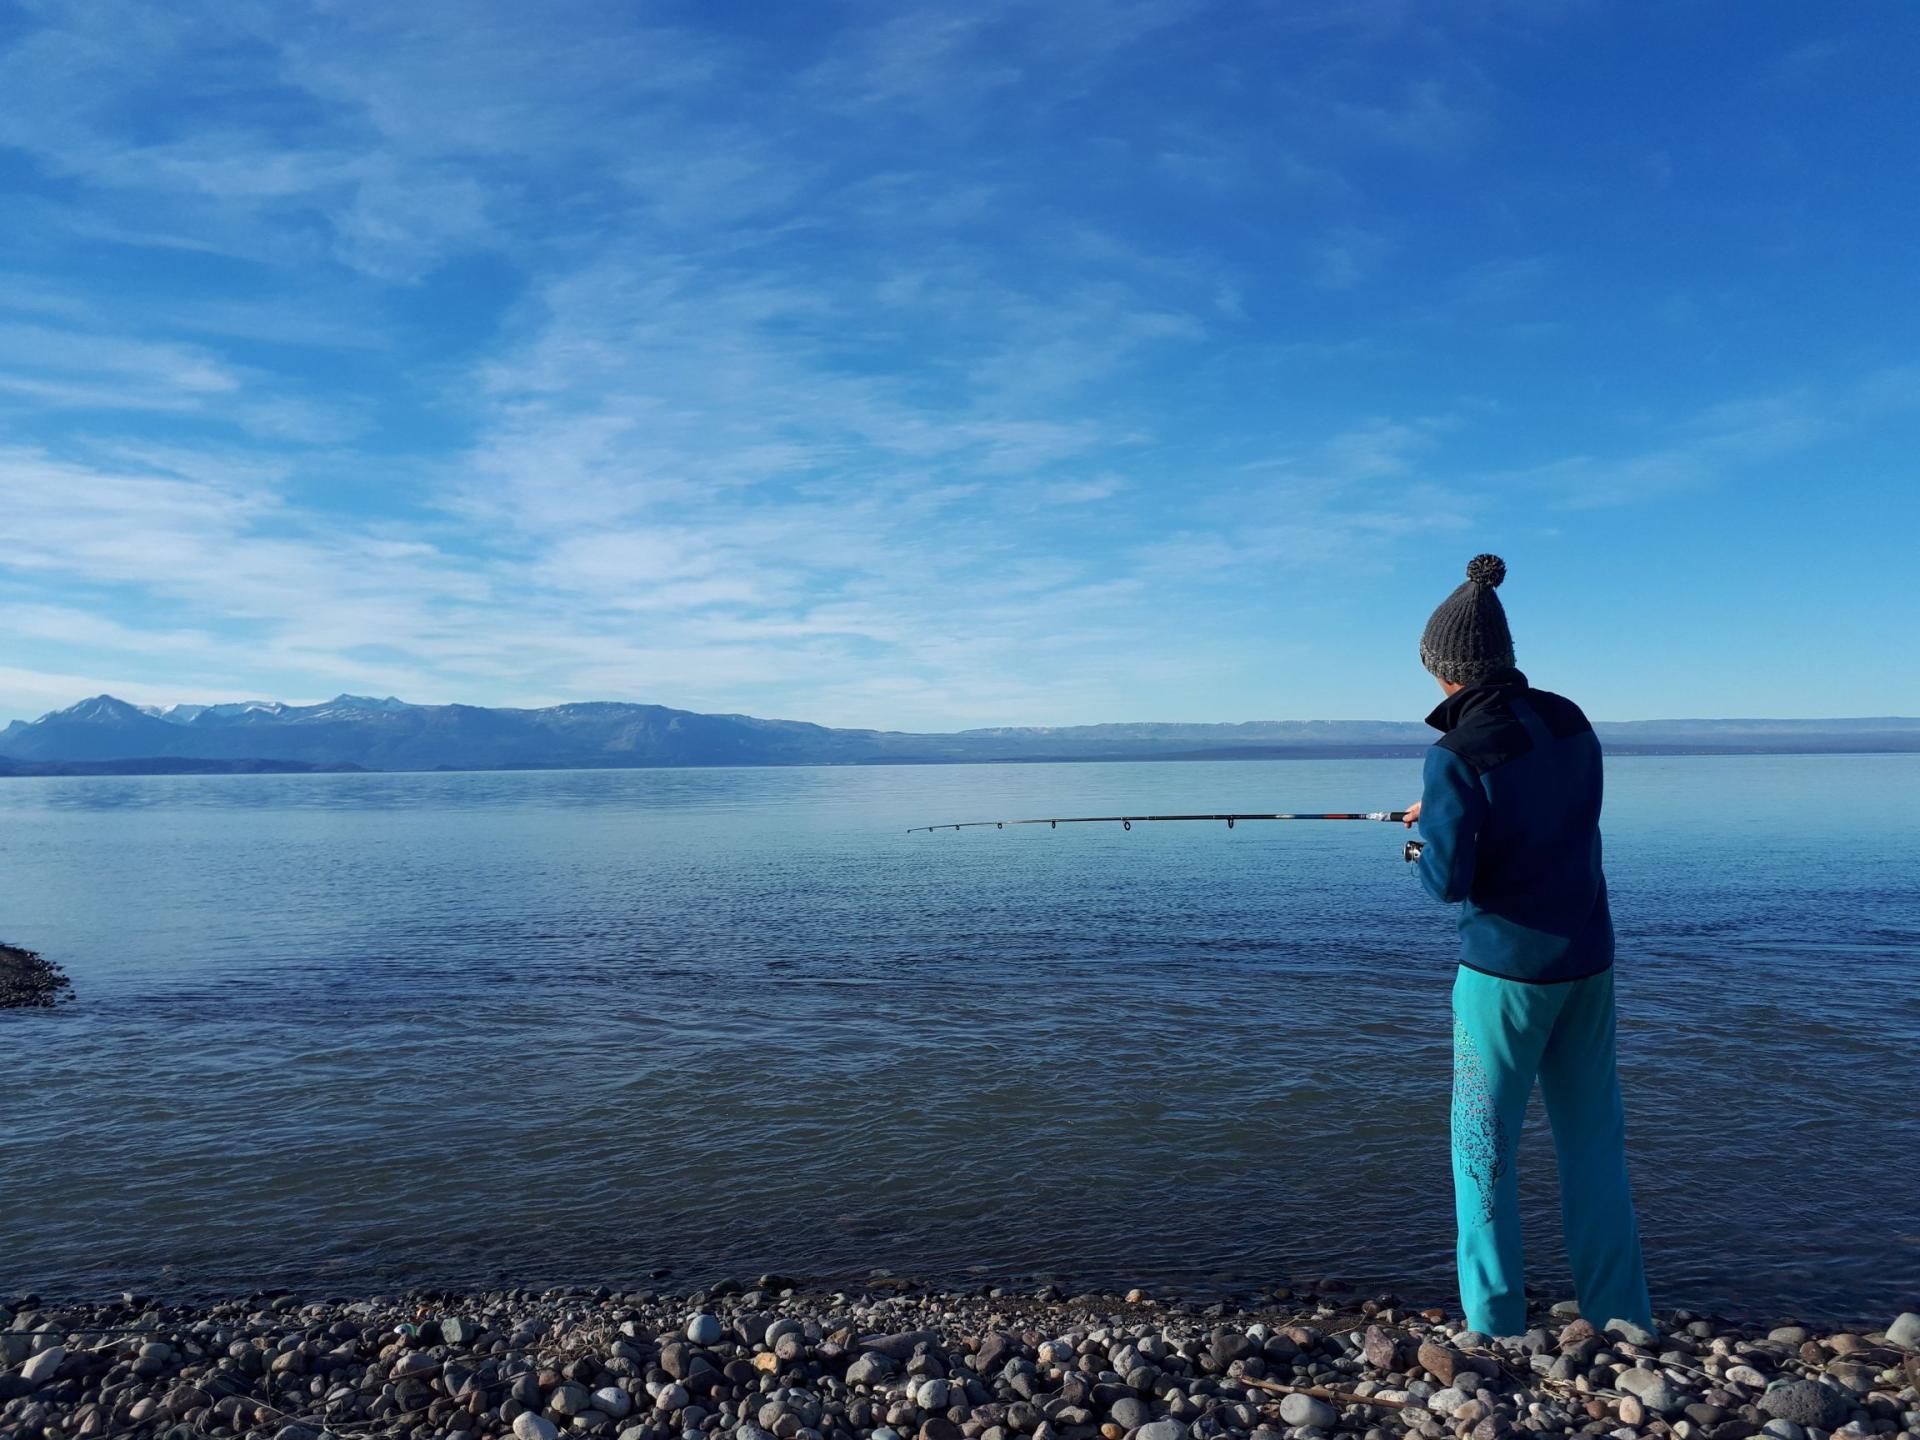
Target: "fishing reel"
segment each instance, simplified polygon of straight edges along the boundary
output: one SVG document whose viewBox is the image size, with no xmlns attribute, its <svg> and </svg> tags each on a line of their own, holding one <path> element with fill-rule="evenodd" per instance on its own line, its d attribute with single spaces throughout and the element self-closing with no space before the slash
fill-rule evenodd
<svg viewBox="0 0 1920 1440">
<path fill-rule="evenodd" d="M 1403 848 L 1403 859 L 1408 863 L 1414 863 L 1419 860 L 1424 847 L 1424 842 L 1420 840 L 1407 840 Z"/>
</svg>

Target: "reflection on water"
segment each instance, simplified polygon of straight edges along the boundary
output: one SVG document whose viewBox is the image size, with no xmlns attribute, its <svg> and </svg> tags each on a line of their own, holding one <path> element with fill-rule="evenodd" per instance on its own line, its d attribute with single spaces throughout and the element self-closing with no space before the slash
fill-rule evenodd
<svg viewBox="0 0 1920 1440">
<path fill-rule="evenodd" d="M 1450 925 L 1398 860 L 1401 831 L 1378 825 L 1195 825 L 904 834 L 927 821 L 1130 809 L 1389 808 L 1417 794 L 1417 761 L 1299 762 L 37 780 L 0 782 L 0 936 L 62 960 L 80 993 L 63 1012 L 0 1015 L 0 1289 L 638 1279 L 661 1265 L 693 1280 L 727 1270 L 1050 1273 L 1090 1280 L 1185 1282 L 1334 1274 L 1440 1298 L 1450 1293 L 1451 1205 L 1445 1143 Z M 1920 795 L 1920 757 L 1615 760 L 1607 820 L 1610 877 L 1622 930 L 1622 1046 L 1642 1221 L 1660 1303 L 1879 1318 L 1920 1289 L 1920 1125 L 1912 1090 L 1920 1028 L 1920 879 L 1902 838 Z M 1521 1160 L 1537 1280 L 1564 1290 L 1547 1134 L 1536 1111 Z"/>
</svg>

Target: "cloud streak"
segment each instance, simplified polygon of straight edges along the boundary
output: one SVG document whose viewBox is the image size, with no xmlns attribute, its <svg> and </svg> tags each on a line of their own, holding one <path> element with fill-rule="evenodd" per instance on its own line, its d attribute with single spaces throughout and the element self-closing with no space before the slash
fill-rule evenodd
<svg viewBox="0 0 1920 1440">
<path fill-rule="evenodd" d="M 1496 144 L 1516 87 L 1494 62 L 1521 22 L 1497 6 L 1442 24 L 1415 5 L 1301 6 L 1268 15 L 1192 0 L 1074 0 L 1058 7 L 835 6 L 738 30 L 695 14 L 661 25 L 610 7 L 40 6 L 0 57 L 0 143 L 21 224 L 0 250 L 0 622 L 8 633 L 0 716 L 27 713 L 71 682 L 145 698 L 318 697 L 339 689 L 508 704 L 610 696 L 902 727 L 1139 715 L 1142 675 L 1162 715 L 1365 713 L 1389 687 L 1340 679 L 1377 634 L 1368 601 L 1432 551 L 1549 532 L 1568 511 L 1646 507 L 1833 444 L 1851 428 L 1907 424 L 1911 357 L 1868 354 L 1827 378 L 1730 376 L 1713 391 L 1625 396 L 1572 431 L 1528 419 L 1530 371 L 1484 372 L 1482 333 L 1557 335 L 1595 263 L 1574 238 L 1532 233 L 1556 198 L 1513 191 L 1488 206 L 1456 178 Z"/>
</svg>

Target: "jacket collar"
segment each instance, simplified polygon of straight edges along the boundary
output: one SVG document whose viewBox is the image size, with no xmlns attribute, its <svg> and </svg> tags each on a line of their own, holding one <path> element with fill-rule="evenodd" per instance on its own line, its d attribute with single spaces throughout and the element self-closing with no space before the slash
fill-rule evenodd
<svg viewBox="0 0 1920 1440">
<path fill-rule="evenodd" d="M 1449 732 L 1471 714 L 1499 700 L 1528 688 L 1527 677 L 1517 669 L 1509 667 L 1493 673 L 1487 680 L 1466 687 L 1446 697 L 1426 718 L 1426 723 L 1443 733 Z"/>
</svg>

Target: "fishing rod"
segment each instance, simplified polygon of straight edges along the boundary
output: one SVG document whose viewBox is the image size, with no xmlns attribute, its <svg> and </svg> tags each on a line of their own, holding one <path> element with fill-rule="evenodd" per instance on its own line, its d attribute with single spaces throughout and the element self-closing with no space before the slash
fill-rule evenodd
<svg viewBox="0 0 1920 1440">
<path fill-rule="evenodd" d="M 1135 822 L 1224 821 L 1230 830 L 1240 821 L 1359 821 L 1406 823 L 1408 812 L 1404 811 L 1378 812 L 1266 813 L 1234 813 L 1052 817 L 946 823 L 908 828 L 907 833 L 992 827 L 1000 830 L 1010 826 L 1046 824 L 1051 829 L 1067 824 L 1118 823 L 1129 832 Z M 1410 863 L 1418 860 L 1424 842 L 1409 839 L 1403 847 L 1403 858 Z"/>
<path fill-rule="evenodd" d="M 1405 822 L 1405 811 L 1386 812 L 1293 814 L 1275 813 L 1236 813 L 1061 817 L 946 823 L 908 828 L 907 833 L 939 830 L 1045 824 L 1054 829 L 1060 824 L 1101 823 L 1119 823 L 1129 831 L 1134 822 L 1225 821 L 1229 829 L 1238 821 L 1338 820 L 1351 821 Z"/>
</svg>

